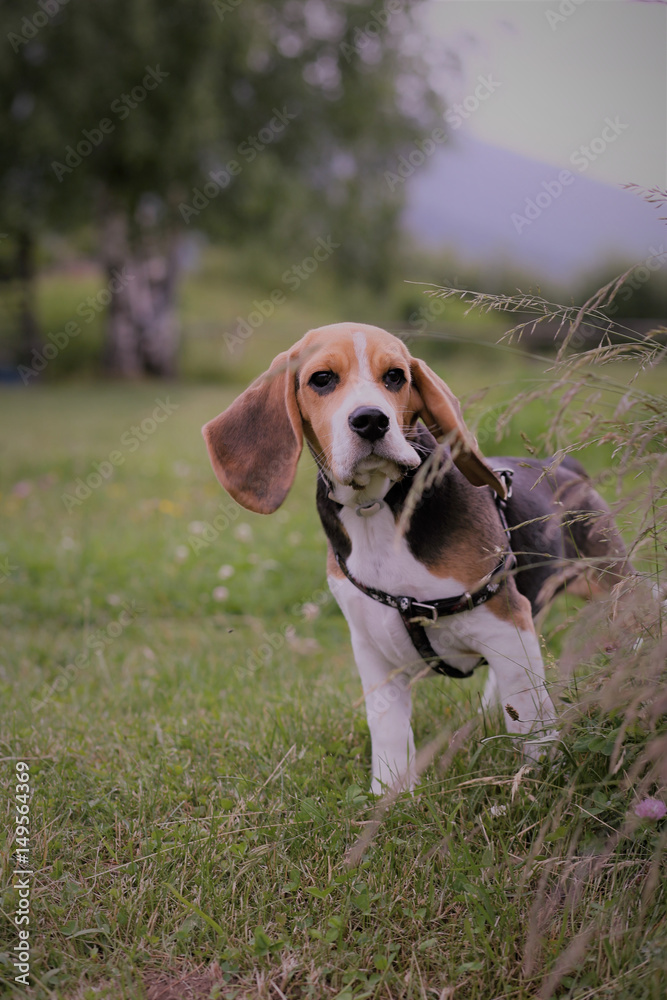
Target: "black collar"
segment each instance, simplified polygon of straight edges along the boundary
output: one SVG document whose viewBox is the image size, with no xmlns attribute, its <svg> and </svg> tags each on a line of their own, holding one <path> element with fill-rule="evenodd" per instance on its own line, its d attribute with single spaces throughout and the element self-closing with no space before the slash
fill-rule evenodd
<svg viewBox="0 0 667 1000">
<path fill-rule="evenodd" d="M 420 655 L 434 671 L 453 677 L 462 678 L 470 675 L 447 663 L 438 656 L 427 637 L 424 624 L 434 624 L 441 618 L 470 610 L 485 603 L 497 593 L 503 581 L 516 565 L 516 558 L 511 549 L 511 536 L 505 513 L 506 501 L 511 497 L 513 469 L 493 470 L 506 486 L 506 500 L 495 494 L 494 498 L 504 532 L 508 541 L 508 548 L 502 559 L 490 574 L 486 583 L 476 591 L 449 598 L 421 601 L 409 596 L 395 596 L 365 585 L 352 576 L 348 568 L 345 559 L 339 551 L 334 553 L 338 565 L 348 580 L 363 593 L 375 600 L 398 611 L 414 645 Z"/>
</svg>

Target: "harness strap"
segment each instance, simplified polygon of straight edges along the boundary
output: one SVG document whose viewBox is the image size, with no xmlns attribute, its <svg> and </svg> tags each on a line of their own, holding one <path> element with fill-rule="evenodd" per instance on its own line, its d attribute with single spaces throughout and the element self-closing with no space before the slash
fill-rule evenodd
<svg viewBox="0 0 667 1000">
<path fill-rule="evenodd" d="M 505 513 L 506 500 L 510 498 L 512 491 L 511 484 L 512 470 L 493 470 L 506 485 L 507 498 L 502 500 L 497 494 L 494 498 L 501 522 L 510 546 L 500 563 L 495 567 L 486 583 L 472 594 L 467 592 L 460 596 L 421 602 L 409 596 L 394 596 L 363 584 L 351 575 L 342 554 L 335 552 L 336 562 L 348 580 L 363 593 L 375 600 L 398 611 L 415 648 L 424 661 L 436 672 L 450 677 L 461 678 L 468 677 L 472 671 L 467 674 L 443 660 L 434 650 L 425 631 L 424 623 L 435 624 L 439 618 L 453 615 L 480 606 L 496 594 L 507 575 L 516 565 L 516 558 L 511 550 L 511 536 Z M 473 669 L 485 662 L 483 656 Z"/>
<path fill-rule="evenodd" d="M 467 677 L 484 662 L 484 657 L 479 660 L 470 673 L 466 673 L 450 664 L 438 655 L 429 640 L 423 624 L 417 620 L 401 615 L 405 627 L 414 647 L 424 661 L 438 674 L 459 679 Z"/>
</svg>

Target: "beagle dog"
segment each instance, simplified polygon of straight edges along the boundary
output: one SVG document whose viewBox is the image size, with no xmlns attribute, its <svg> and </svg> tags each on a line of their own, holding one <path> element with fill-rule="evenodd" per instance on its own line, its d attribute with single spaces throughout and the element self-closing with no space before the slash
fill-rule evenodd
<svg viewBox="0 0 667 1000">
<path fill-rule="evenodd" d="M 553 735 L 554 707 L 545 686 L 543 658 L 532 618 L 563 585 L 587 597 L 606 592 L 631 569 L 607 507 L 592 487 L 581 465 L 567 457 L 554 469 L 534 459 L 485 459 L 464 422 L 459 403 L 446 383 L 394 336 L 375 326 L 343 323 L 312 330 L 273 363 L 231 406 L 202 429 L 218 481 L 241 506 L 264 515 L 275 511 L 287 497 L 305 439 L 318 467 L 317 508 L 328 542 L 328 582 L 350 628 L 353 651 L 362 682 L 372 743 L 372 791 L 414 787 L 418 779 L 411 722 L 411 688 L 415 677 L 438 672 L 460 677 L 470 675 L 482 661 L 490 666 L 484 704 L 500 701 L 509 733 L 524 735 L 524 751 L 533 757 Z"/>
</svg>

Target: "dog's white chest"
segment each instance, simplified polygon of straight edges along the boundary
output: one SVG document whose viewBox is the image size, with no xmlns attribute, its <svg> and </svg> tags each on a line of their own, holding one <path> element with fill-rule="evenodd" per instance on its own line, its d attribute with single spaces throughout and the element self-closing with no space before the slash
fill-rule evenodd
<svg viewBox="0 0 667 1000">
<path fill-rule="evenodd" d="M 452 597 L 464 593 L 465 585 L 454 577 L 438 577 L 412 555 L 404 538 L 397 534 L 395 520 L 387 507 L 368 517 L 359 517 L 353 508 L 345 508 L 339 513 L 352 543 L 352 551 L 347 561 L 348 570 L 354 578 L 364 585 L 394 596 L 407 596 L 426 601 Z M 397 612 L 362 593 L 348 579 L 335 584 L 335 595 L 350 625 L 353 635 L 362 636 L 397 666 L 420 659 Z M 433 627 L 428 628 L 427 633 L 435 651 L 461 670 L 472 670 L 480 656 L 475 647 L 475 626 L 481 623 L 475 611 L 442 619 Z"/>
<path fill-rule="evenodd" d="M 399 536 L 393 516 L 388 507 L 384 507 L 372 516 L 359 516 L 354 508 L 343 508 L 339 514 L 352 543 L 352 552 L 347 561 L 348 567 L 353 576 L 365 585 L 393 594 L 408 594 L 419 599 L 447 598 L 463 592 L 465 588 L 461 582 L 453 577 L 438 577 L 412 555 L 404 537 Z"/>
</svg>

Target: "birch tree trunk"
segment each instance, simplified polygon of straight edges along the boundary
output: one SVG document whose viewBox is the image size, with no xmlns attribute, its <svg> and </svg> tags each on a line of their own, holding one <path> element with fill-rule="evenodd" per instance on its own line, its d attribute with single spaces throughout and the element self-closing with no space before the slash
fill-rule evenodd
<svg viewBox="0 0 667 1000">
<path fill-rule="evenodd" d="M 105 269 L 112 296 L 108 307 L 104 367 L 108 373 L 125 378 L 135 378 L 144 375 L 171 377 L 176 374 L 180 334 L 176 311 L 176 295 L 179 272 L 176 240 L 160 235 L 147 227 L 142 227 L 133 242 L 130 236 L 127 216 L 122 210 L 105 212 L 102 227 L 102 251 Z"/>
</svg>

